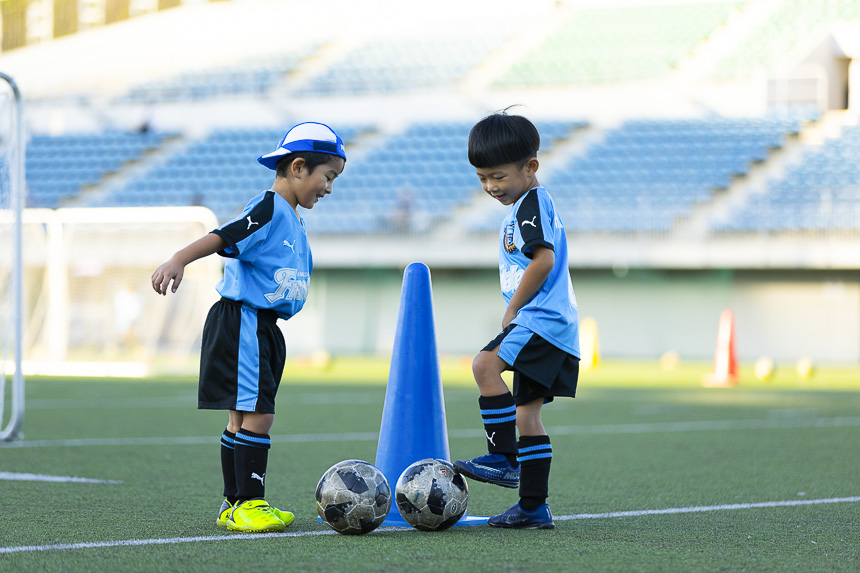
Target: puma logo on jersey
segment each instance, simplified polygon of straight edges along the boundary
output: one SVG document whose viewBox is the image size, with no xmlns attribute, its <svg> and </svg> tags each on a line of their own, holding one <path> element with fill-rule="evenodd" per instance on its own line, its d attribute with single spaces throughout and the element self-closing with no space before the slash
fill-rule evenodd
<svg viewBox="0 0 860 573">
<path fill-rule="evenodd" d="M 485 430 L 486 437 L 492 446 L 495 446 L 494 437 L 496 433 L 495 430 L 491 435 Z"/>
<path fill-rule="evenodd" d="M 252 472 L 251 477 L 252 479 L 256 479 L 260 481 L 261 485 L 265 486 L 264 480 L 265 478 L 265 473 L 261 476 L 255 472 Z"/>
<path fill-rule="evenodd" d="M 295 253 L 294 247 L 295 241 L 295 239 L 291 244 L 289 241 L 285 240 L 283 242 L 283 246 L 288 246 L 291 250 L 291 251 Z"/>
<path fill-rule="evenodd" d="M 521 222 L 521 227 L 523 227 L 527 224 L 532 226 L 532 227 L 536 228 L 536 226 L 535 222 L 536 216 L 534 216 L 531 221 L 525 220 Z"/>
<path fill-rule="evenodd" d="M 250 214 L 247 218 L 246 216 L 247 222 L 248 220 L 248 225 L 247 229 L 249 230 L 250 229 L 252 225 L 259 225 L 259 223 L 252 221 Z"/>
</svg>

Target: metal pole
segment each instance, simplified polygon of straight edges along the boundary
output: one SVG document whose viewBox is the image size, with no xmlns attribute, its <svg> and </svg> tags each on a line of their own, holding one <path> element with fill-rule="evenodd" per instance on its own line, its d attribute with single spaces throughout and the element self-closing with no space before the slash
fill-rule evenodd
<svg viewBox="0 0 860 573">
<path fill-rule="evenodd" d="M 11 205 L 14 216 L 14 242 L 16 246 L 13 254 L 12 281 L 12 291 L 14 311 L 14 332 L 15 346 L 14 353 L 15 371 L 13 375 L 11 415 L 9 422 L 5 428 L 0 429 L 0 440 L 11 440 L 18 436 L 23 420 L 24 408 L 24 378 L 22 368 L 23 313 L 23 262 L 22 253 L 23 224 L 22 220 L 25 200 L 25 151 L 24 146 L 22 101 L 19 89 L 15 81 L 9 76 L 0 72 L 0 77 L 9 84 L 13 92 L 16 104 L 15 123 L 13 139 L 13 164 L 10 168 Z"/>
</svg>

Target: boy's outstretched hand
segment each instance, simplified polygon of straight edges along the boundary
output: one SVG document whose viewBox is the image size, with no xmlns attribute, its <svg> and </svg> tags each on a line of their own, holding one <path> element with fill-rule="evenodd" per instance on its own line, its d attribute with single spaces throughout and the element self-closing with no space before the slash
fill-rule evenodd
<svg viewBox="0 0 860 573">
<path fill-rule="evenodd" d="M 166 295 L 171 282 L 173 281 L 171 292 L 176 292 L 182 280 L 185 266 L 196 260 L 210 255 L 227 247 L 227 242 L 214 232 L 202 237 L 176 253 L 166 262 L 157 268 L 151 278 L 153 288 L 157 294 Z"/>
<path fill-rule="evenodd" d="M 174 257 L 158 267 L 151 277 L 153 288 L 157 294 L 166 295 L 171 282 L 173 281 L 171 292 L 176 292 L 182 280 L 185 265 L 176 262 Z"/>
</svg>

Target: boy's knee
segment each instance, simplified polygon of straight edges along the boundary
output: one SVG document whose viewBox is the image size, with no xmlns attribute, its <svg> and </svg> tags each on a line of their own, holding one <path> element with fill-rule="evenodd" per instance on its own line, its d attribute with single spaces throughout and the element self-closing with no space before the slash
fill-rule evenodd
<svg viewBox="0 0 860 573">
<path fill-rule="evenodd" d="M 244 414 L 242 424 L 242 428 L 260 434 L 268 434 L 273 423 L 274 415 L 270 414 L 253 413 L 249 412 Z"/>
<path fill-rule="evenodd" d="M 487 378 L 489 376 L 494 376 L 500 374 L 495 367 L 493 359 L 495 356 L 491 353 L 483 351 L 477 355 L 473 361 L 472 368 L 473 374 L 476 380 L 480 381 Z"/>
<path fill-rule="evenodd" d="M 475 378 L 478 379 L 483 370 L 483 364 L 482 353 L 480 353 L 473 359 L 472 368 L 472 372 Z"/>
</svg>

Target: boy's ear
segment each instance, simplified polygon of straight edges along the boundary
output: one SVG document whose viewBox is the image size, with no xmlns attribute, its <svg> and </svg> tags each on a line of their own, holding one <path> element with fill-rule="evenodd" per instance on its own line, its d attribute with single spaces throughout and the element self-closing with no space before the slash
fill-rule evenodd
<svg viewBox="0 0 860 573">
<path fill-rule="evenodd" d="M 302 174 L 307 168 L 305 158 L 299 157 L 292 161 L 290 168 L 290 172 L 293 177 L 299 178 Z"/>
<path fill-rule="evenodd" d="M 529 175 L 534 175 L 537 171 L 539 167 L 539 162 L 537 158 L 533 157 L 528 160 L 526 164 L 527 171 Z"/>
</svg>

